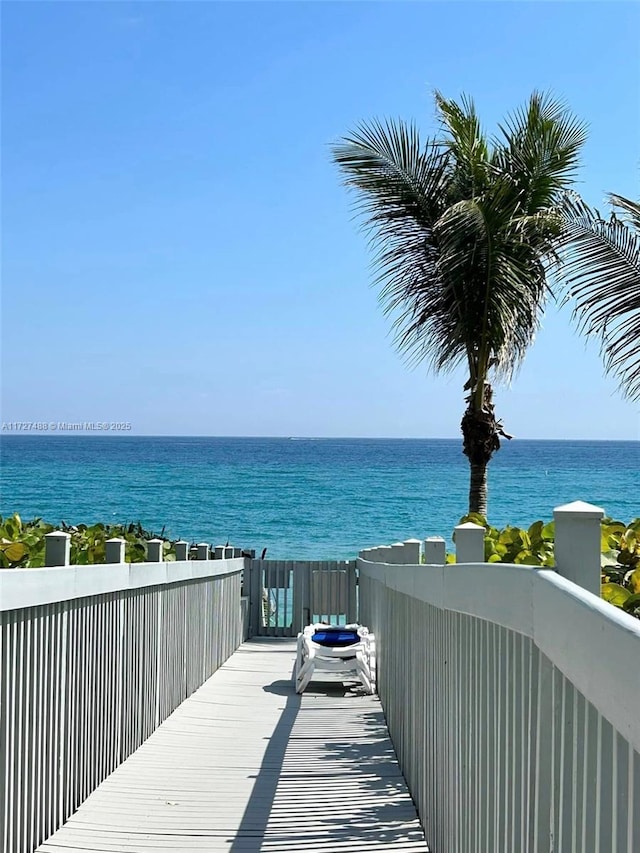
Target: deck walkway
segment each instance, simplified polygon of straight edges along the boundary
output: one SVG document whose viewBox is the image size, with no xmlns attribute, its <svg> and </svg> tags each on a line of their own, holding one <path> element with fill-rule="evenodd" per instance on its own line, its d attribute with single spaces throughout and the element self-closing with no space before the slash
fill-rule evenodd
<svg viewBox="0 0 640 853">
<path fill-rule="evenodd" d="M 337 682 L 313 682 L 301 698 L 294 693 L 291 682 L 295 646 L 291 640 L 261 640 L 246 643 L 127 760 L 107 778 L 60 830 L 38 848 L 41 853 L 71 853 L 77 851 L 132 853 L 166 853 L 170 850 L 239 853 L 314 851 L 318 853 L 357 853 L 361 851 L 396 851 L 400 853 L 425 853 L 428 849 L 390 741 L 379 701 Z"/>
</svg>

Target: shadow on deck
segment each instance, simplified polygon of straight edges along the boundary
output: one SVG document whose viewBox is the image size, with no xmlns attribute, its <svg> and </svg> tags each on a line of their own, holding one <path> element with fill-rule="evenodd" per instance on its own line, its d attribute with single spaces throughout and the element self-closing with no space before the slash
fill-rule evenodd
<svg viewBox="0 0 640 853">
<path fill-rule="evenodd" d="M 296 644 L 289 640 L 254 640 L 246 643 L 195 693 L 182 704 L 150 738 L 93 793 L 63 827 L 37 849 L 43 853 L 78 851 L 133 853 L 174 850 L 243 853 L 302 851 L 359 853 L 371 850 L 422 853 L 428 850 L 414 807 L 396 760 L 379 701 L 354 686 L 338 681 L 312 681 L 302 698 L 294 693 L 291 677 Z"/>
</svg>

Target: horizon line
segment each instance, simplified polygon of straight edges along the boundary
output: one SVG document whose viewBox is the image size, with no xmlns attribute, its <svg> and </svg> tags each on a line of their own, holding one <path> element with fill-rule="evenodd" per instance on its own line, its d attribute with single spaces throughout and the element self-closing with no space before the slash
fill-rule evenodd
<svg viewBox="0 0 640 853">
<path fill-rule="evenodd" d="M 81 437 L 86 438 L 110 438 L 115 439 L 128 438 L 143 439 L 147 438 L 214 439 L 279 440 L 300 441 L 441 441 L 462 442 L 462 437 L 394 436 L 352 436 L 272 435 L 187 434 L 142 434 L 127 432 L 96 431 L 38 432 L 22 431 L 24 432 L 0 432 L 0 441 L 5 438 L 50 438 L 64 439 Z M 640 438 L 588 438 L 554 437 L 539 438 L 523 436 L 514 438 L 510 441 L 523 441 L 556 442 L 560 441 L 583 442 L 617 442 L 624 443 L 640 441 Z M 501 447 L 511 442 L 502 442 Z"/>
</svg>

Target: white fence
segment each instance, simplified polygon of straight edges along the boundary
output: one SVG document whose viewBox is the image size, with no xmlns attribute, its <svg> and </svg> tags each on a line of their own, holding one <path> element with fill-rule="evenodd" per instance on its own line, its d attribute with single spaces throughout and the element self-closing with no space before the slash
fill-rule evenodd
<svg viewBox="0 0 640 853">
<path fill-rule="evenodd" d="M 355 561 L 312 561 L 258 560 L 247 560 L 245 579 L 245 589 L 250 599 L 250 636 L 295 637 L 306 625 L 316 621 L 325 621 L 344 624 L 357 621 L 357 595 Z"/>
<path fill-rule="evenodd" d="M 377 633 L 379 690 L 395 748 L 434 853 L 639 853 L 640 842 L 640 623 L 554 571 L 498 564 L 399 565 L 401 542 L 395 549 L 369 549 L 358 563 L 360 582 L 360 619 Z M 578 564 L 558 567 L 566 574 L 585 573 L 590 585 L 599 562 L 599 514 L 583 505 L 559 511 L 555 520 L 565 560 L 578 556 Z M 574 549 L 567 545 L 576 534 Z"/>
<path fill-rule="evenodd" d="M 163 562 L 0 571 L 0 852 L 29 853 L 54 832 L 109 773 L 139 746 L 167 716 L 228 658 L 244 637 L 241 611 L 241 576 L 244 559 Z"/>
</svg>

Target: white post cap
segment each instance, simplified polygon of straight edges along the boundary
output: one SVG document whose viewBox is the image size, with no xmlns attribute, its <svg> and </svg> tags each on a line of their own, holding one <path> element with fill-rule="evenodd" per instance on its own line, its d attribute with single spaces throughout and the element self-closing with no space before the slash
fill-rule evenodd
<svg viewBox="0 0 640 853">
<path fill-rule="evenodd" d="M 597 519 L 601 520 L 605 515 L 605 510 L 597 506 L 578 500 L 573 502 L 554 508 L 554 518 L 557 516 L 564 517 L 568 516 L 577 517 L 585 519 Z"/>
<path fill-rule="evenodd" d="M 467 522 L 455 527 L 454 532 L 454 536 L 456 548 L 456 563 L 484 563 L 484 544 L 485 528 L 472 522 Z"/>
</svg>

